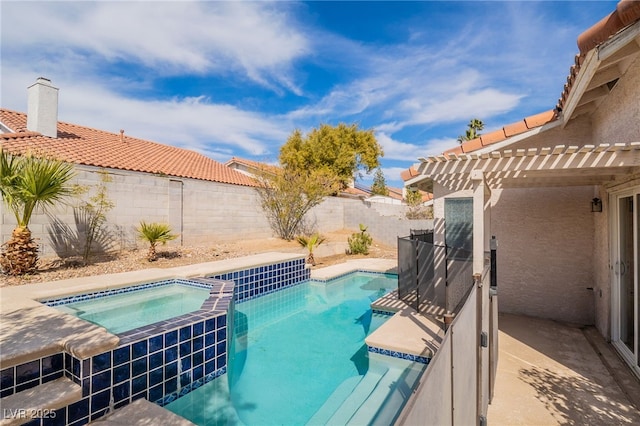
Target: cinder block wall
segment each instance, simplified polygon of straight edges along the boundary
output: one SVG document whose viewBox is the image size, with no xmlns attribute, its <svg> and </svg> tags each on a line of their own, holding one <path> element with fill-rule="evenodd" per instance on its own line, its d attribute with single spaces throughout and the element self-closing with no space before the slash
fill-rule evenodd
<svg viewBox="0 0 640 426">
<path fill-rule="evenodd" d="M 108 170 L 111 180 L 108 184 L 108 197 L 114 204 L 114 208 L 108 212 L 107 217 L 110 244 L 103 247 L 108 250 L 134 248 L 141 244 L 136 238 L 135 227 L 143 220 L 150 222 L 168 222 L 181 238 L 169 244 L 177 245 L 181 244 L 194 245 L 241 239 L 255 239 L 271 237 L 273 233 L 259 204 L 259 199 L 254 188 L 248 187 L 118 170 Z M 368 203 L 359 200 L 329 197 L 306 216 L 307 229 L 326 232 L 344 229 L 358 230 L 359 223 L 366 224 L 375 241 L 395 246 L 397 236 L 408 235 L 410 229 L 432 228 L 432 221 L 411 221 L 404 218 L 405 206 Z M 80 205 L 80 199 L 73 199 L 66 205 L 58 206 L 47 214 L 39 212 L 33 216 L 30 228 L 41 247 L 41 255 L 48 256 L 76 251 L 84 245 L 78 234 L 82 227 L 77 225 L 74 216 L 74 208 Z M 101 183 L 101 168 L 78 166 L 75 183 L 92 188 Z M 2 243 L 8 240 L 15 225 L 15 218 L 3 205 L 0 214 L 0 235 Z M 60 226 L 55 233 L 52 227 L 55 222 Z M 84 196 L 85 200 L 94 193 L 95 189 Z"/>
</svg>

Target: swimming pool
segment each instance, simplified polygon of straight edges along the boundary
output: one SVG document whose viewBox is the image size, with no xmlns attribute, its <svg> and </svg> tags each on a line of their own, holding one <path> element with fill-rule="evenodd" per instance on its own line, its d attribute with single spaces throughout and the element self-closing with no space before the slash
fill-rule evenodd
<svg viewBox="0 0 640 426">
<path fill-rule="evenodd" d="M 125 293 L 114 294 L 56 306 L 57 309 L 98 325 L 102 326 L 114 334 L 118 334 L 147 325 L 179 316 L 183 314 L 199 310 L 204 302 L 209 298 L 211 288 L 206 286 L 201 287 L 182 283 L 172 283 L 129 291 Z"/>
<path fill-rule="evenodd" d="M 255 425 L 260 424 L 344 424 L 358 419 L 366 423 L 377 417 L 391 423 L 425 365 L 369 353 L 363 340 L 389 317 L 372 313 L 371 302 L 397 287 L 397 276 L 360 272 L 327 282 L 312 281 L 236 305 L 234 319 L 234 334 L 230 347 L 227 373 L 164 407 L 200 425 L 235 424 Z"/>
</svg>

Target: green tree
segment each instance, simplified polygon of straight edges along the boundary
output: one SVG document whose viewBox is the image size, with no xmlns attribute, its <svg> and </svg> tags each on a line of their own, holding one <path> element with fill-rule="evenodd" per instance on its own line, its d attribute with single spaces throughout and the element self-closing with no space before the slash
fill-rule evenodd
<svg viewBox="0 0 640 426">
<path fill-rule="evenodd" d="M 480 131 L 484 129 L 484 123 L 480 120 L 475 118 L 471 119 L 467 127 L 468 127 L 464 135 L 459 136 L 457 140 L 460 143 L 474 139 L 481 136 Z"/>
<path fill-rule="evenodd" d="M 336 126 L 325 124 L 311 130 L 307 135 L 303 135 L 298 129 L 294 131 L 280 150 L 279 162 L 285 168 L 307 173 L 316 172 L 321 172 L 326 176 L 333 176 L 342 188 L 346 188 L 358 172 L 363 169 L 367 174 L 379 166 L 379 158 L 383 156 L 383 150 L 376 140 L 373 130 L 360 130 L 357 124 L 348 125 L 341 123 Z"/>
<path fill-rule="evenodd" d="M 0 149 L 0 193 L 4 203 L 16 218 L 17 226 L 13 231 L 11 237 L 3 246 L 3 250 L 0 256 L 0 266 L 5 273 L 12 275 L 21 275 L 35 270 L 38 257 L 38 246 L 33 239 L 29 226 L 32 215 L 36 208 L 47 209 L 62 201 L 67 197 L 74 194 L 74 186 L 69 183 L 74 176 L 73 165 L 47 157 L 36 157 L 30 154 L 23 156 L 14 156 Z"/>
<path fill-rule="evenodd" d="M 325 197 L 337 190 L 335 179 L 325 170 L 319 170 L 307 172 L 285 168 L 274 170 L 265 170 L 257 176 L 258 185 L 256 189 L 260 198 L 261 206 L 265 213 L 272 229 L 279 237 L 288 241 L 292 240 L 298 231 L 307 212 L 312 208 L 322 202 Z"/>
<path fill-rule="evenodd" d="M 150 245 L 147 257 L 148 261 L 151 262 L 157 260 L 157 256 L 156 247 L 158 243 L 165 244 L 179 236 L 175 234 L 172 234 L 170 225 L 163 223 L 147 223 L 141 220 L 140 225 L 136 229 L 138 233 L 138 237 L 143 240 L 147 241 Z"/>
<path fill-rule="evenodd" d="M 371 189 L 371 194 L 375 195 L 389 196 L 389 191 L 386 185 L 386 182 L 383 171 L 379 167 L 375 173 L 373 183 Z"/>
</svg>

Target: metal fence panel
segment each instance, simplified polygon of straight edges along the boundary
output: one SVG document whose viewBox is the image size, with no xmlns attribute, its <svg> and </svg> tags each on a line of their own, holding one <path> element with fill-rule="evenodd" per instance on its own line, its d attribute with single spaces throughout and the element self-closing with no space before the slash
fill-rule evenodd
<svg viewBox="0 0 640 426">
<path fill-rule="evenodd" d="M 418 302 L 416 289 L 417 277 L 417 268 L 416 247 L 417 241 L 407 238 L 398 238 L 398 296 L 401 301 L 418 311 Z"/>
</svg>

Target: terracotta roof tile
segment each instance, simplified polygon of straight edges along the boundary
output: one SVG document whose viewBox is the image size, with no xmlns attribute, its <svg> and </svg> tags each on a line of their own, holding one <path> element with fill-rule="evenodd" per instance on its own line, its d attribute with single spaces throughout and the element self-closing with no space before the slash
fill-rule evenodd
<svg viewBox="0 0 640 426">
<path fill-rule="evenodd" d="M 445 154 L 454 154 L 459 155 L 464 153 L 464 151 L 462 145 L 462 144 L 447 150 L 442 153 Z"/>
<path fill-rule="evenodd" d="M 607 40 L 624 28 L 640 20 L 640 1 L 636 0 L 621 0 L 616 6 L 615 10 L 579 35 L 577 39 L 577 44 L 580 52 L 575 58 L 575 64 L 570 68 L 570 72 L 557 104 L 556 109 L 560 111 L 563 109 L 576 77 L 585 58 L 588 52 Z"/>
<path fill-rule="evenodd" d="M 553 110 L 551 110 L 531 116 L 524 119 L 524 121 L 529 130 L 541 126 L 557 119 L 557 113 Z"/>
<path fill-rule="evenodd" d="M 412 166 L 411 166 L 407 169 L 402 171 L 400 175 L 403 181 L 406 181 L 414 177 L 419 175 L 419 172 Z"/>
<path fill-rule="evenodd" d="M 504 134 L 505 134 L 507 138 L 518 134 L 523 133 L 529 130 L 524 120 L 518 122 L 503 126 Z"/>
<path fill-rule="evenodd" d="M 16 154 L 23 154 L 29 151 L 38 152 L 53 156 L 63 161 L 92 166 L 159 174 L 246 186 L 256 186 L 253 179 L 199 153 L 189 150 L 161 144 L 127 136 L 62 122 L 58 122 L 58 138 L 45 137 L 38 133 L 26 131 L 26 114 L 0 108 L 0 121 L 16 133 L 0 133 L 0 146 L 10 152 Z"/>
<path fill-rule="evenodd" d="M 506 139 L 505 131 L 502 129 L 501 129 L 485 134 L 481 135 L 480 138 L 483 146 L 485 146 L 502 141 Z"/>
<path fill-rule="evenodd" d="M 466 153 L 474 151 L 479 149 L 483 147 L 482 141 L 481 138 L 476 138 L 471 140 L 463 142 L 460 146 L 463 152 Z"/>
</svg>

